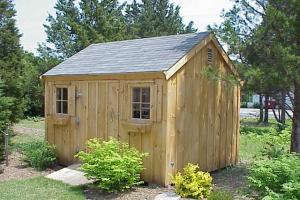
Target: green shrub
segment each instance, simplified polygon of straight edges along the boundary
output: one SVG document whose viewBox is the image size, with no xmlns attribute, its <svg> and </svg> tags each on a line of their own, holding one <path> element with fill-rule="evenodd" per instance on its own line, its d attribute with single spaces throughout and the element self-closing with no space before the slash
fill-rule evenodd
<svg viewBox="0 0 300 200">
<path fill-rule="evenodd" d="M 266 199 L 283 199 L 287 200 L 292 199 L 300 199 L 300 159 L 298 155 L 290 154 L 285 154 L 273 159 L 268 159 L 257 161 L 251 166 L 248 179 L 251 187 L 255 189 L 261 193 Z"/>
<path fill-rule="evenodd" d="M 209 197 L 212 189 L 212 178 L 209 173 L 206 173 L 199 171 L 199 167 L 198 165 L 194 165 L 189 163 L 183 170 L 183 171 L 182 175 L 179 171 L 173 178 L 172 176 L 172 181 L 175 186 L 175 192 L 182 197 L 186 198 L 190 197 L 191 198 L 201 199 Z"/>
<path fill-rule="evenodd" d="M 289 127 L 277 133 L 272 133 L 268 135 L 265 135 L 263 139 L 265 141 L 265 145 L 263 150 L 262 151 L 262 155 L 267 156 L 270 158 L 276 158 L 284 154 L 289 152 L 289 148 L 291 131 L 291 127 Z"/>
<path fill-rule="evenodd" d="M 220 190 L 215 190 L 217 191 L 212 191 L 208 199 L 209 200 L 233 200 L 233 195 L 230 193 L 226 191 Z"/>
<path fill-rule="evenodd" d="M 26 143 L 21 146 L 21 150 L 23 155 L 23 160 L 30 166 L 39 170 L 43 170 L 50 166 L 54 164 L 56 160 L 55 151 L 55 147 L 51 145 L 44 141 L 35 141 L 27 143 Z"/>
<path fill-rule="evenodd" d="M 272 134 L 276 134 L 277 132 L 277 130 L 273 127 L 261 127 L 247 126 L 241 125 L 240 128 L 240 133 L 245 135 L 248 134 L 265 135 Z"/>
<path fill-rule="evenodd" d="M 265 156 L 267 156 L 269 158 L 277 158 L 285 154 L 286 152 L 285 153 L 285 148 L 281 146 L 274 144 L 270 142 L 267 142 L 262 151 L 262 155 Z"/>
<path fill-rule="evenodd" d="M 143 163 L 143 159 L 146 155 L 145 153 L 141 153 L 134 148 L 130 148 L 127 143 L 120 142 L 112 138 L 108 141 L 101 141 L 96 139 L 92 139 L 87 142 L 88 151 L 87 153 L 82 151 L 75 155 L 83 162 L 82 169 L 86 174 L 89 179 L 94 179 L 100 189 L 110 192 L 123 191 L 137 185 L 141 184 L 140 177 L 140 173 L 144 170 Z"/>
</svg>

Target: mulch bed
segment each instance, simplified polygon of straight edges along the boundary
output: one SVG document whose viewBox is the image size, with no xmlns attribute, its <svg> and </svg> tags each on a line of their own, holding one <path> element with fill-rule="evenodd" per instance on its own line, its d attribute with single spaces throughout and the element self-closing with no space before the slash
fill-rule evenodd
<svg viewBox="0 0 300 200">
<path fill-rule="evenodd" d="M 5 163 L 0 163 L 0 167 L 3 171 L 3 173 L 0 173 L 0 181 L 14 180 L 18 179 L 18 180 L 22 179 L 31 178 L 37 176 L 44 176 L 49 174 L 61 168 L 60 166 L 54 166 L 53 168 L 45 170 L 46 171 L 37 171 L 37 170 L 27 166 L 22 160 L 21 155 L 19 152 L 15 151 L 9 155 L 9 166 L 5 166 Z"/>
<path fill-rule="evenodd" d="M 101 191 L 95 188 L 88 186 L 83 191 L 86 198 L 90 200 L 103 199 L 112 200 L 110 199 L 117 200 L 152 200 L 158 195 L 170 191 L 166 188 L 156 185 L 152 184 L 148 186 L 146 186 L 134 187 L 133 189 L 127 192 L 115 194 L 113 193 L 104 193 Z"/>
</svg>

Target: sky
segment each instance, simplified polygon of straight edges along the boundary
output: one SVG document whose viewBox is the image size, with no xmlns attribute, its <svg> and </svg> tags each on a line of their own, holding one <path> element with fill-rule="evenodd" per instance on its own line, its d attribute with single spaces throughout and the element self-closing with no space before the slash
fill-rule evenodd
<svg viewBox="0 0 300 200">
<path fill-rule="evenodd" d="M 54 6 L 57 0 L 15 0 L 15 7 L 17 11 L 17 15 L 16 18 L 17 22 L 17 26 L 22 34 L 21 43 L 25 50 L 35 53 L 38 43 L 45 42 L 46 38 L 45 31 L 43 25 L 46 19 L 49 14 L 55 14 Z M 191 21 L 195 21 L 195 27 L 198 28 L 198 31 L 205 31 L 208 24 L 219 23 L 223 20 L 220 17 L 222 9 L 229 10 L 232 6 L 232 1 L 228 0 L 210 0 L 206 1 L 202 0 L 171 0 L 169 1 L 181 7 L 181 14 L 185 23 Z M 123 2 L 124 0 L 119 1 Z"/>
</svg>

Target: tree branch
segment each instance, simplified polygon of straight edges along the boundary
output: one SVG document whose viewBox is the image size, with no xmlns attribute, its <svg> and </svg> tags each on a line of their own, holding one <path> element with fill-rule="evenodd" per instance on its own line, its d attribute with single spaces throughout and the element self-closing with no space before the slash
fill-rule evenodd
<svg viewBox="0 0 300 200">
<path fill-rule="evenodd" d="M 275 111 L 275 109 L 272 109 L 274 116 L 277 122 L 280 122 L 280 120 L 277 115 Z"/>
<path fill-rule="evenodd" d="M 286 113 L 291 120 L 292 118 L 292 117 L 288 112 L 287 110 Z"/>
<path fill-rule="evenodd" d="M 251 5 L 245 0 L 242 1 L 242 2 L 244 5 L 245 6 L 249 8 L 253 11 L 262 16 L 265 16 L 265 13 L 263 13 L 258 10 Z"/>
<path fill-rule="evenodd" d="M 291 96 L 290 92 L 287 92 L 288 98 L 289 96 L 290 102 L 292 103 L 293 109 L 295 107 L 294 102 L 294 100 Z M 291 108 L 291 110 L 292 110 L 292 109 Z"/>
</svg>

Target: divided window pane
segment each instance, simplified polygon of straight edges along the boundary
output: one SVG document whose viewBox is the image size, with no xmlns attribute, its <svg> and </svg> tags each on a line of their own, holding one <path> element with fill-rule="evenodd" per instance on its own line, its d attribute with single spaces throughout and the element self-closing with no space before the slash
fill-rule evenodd
<svg viewBox="0 0 300 200">
<path fill-rule="evenodd" d="M 139 119 L 150 119 L 150 87 L 143 87 L 141 88 L 133 88 L 132 91 L 132 118 Z"/>
<path fill-rule="evenodd" d="M 61 114 L 68 114 L 68 88 L 56 88 L 56 113 Z"/>
</svg>

